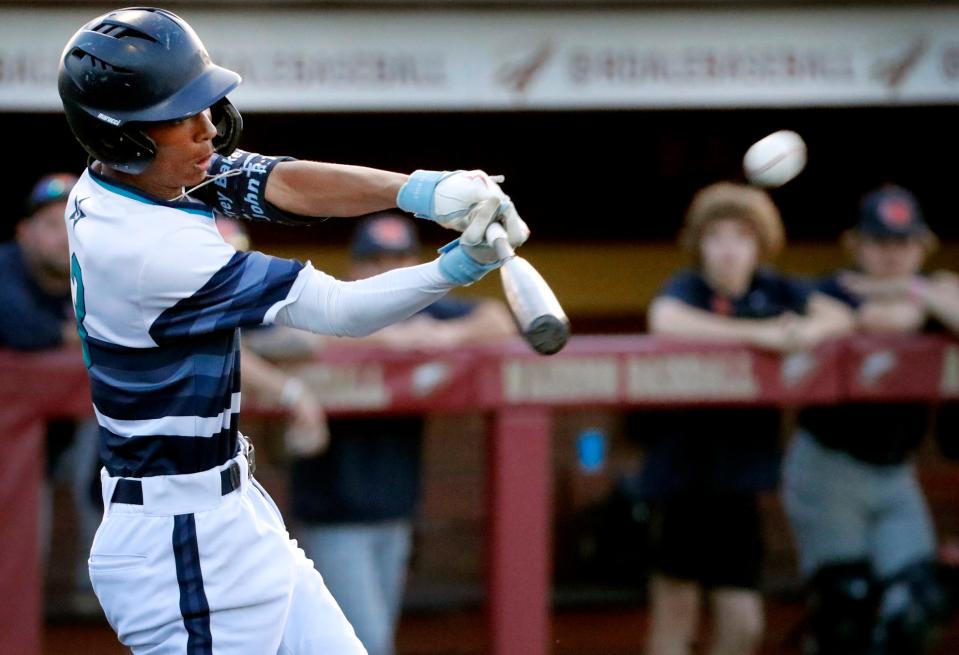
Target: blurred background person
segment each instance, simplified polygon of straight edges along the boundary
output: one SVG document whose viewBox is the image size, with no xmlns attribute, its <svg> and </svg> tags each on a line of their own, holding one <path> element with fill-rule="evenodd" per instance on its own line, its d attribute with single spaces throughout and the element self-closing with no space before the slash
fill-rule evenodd
<svg viewBox="0 0 959 655">
<path fill-rule="evenodd" d="M 944 610 L 943 592 L 936 578 L 936 542 L 931 518 L 916 476 L 912 458 L 930 427 L 928 402 L 908 403 L 859 403 L 804 410 L 784 463 L 783 500 L 796 537 L 801 575 L 808 581 L 811 630 L 809 652 L 819 655 L 914 655 L 925 652 L 933 630 Z M 948 329 L 959 332 L 959 295 L 954 290 L 954 276 L 945 272 L 928 278 L 922 272 L 923 264 L 938 242 L 924 220 L 915 196 L 903 188 L 887 185 L 864 196 L 857 225 L 842 238 L 854 262 L 854 269 L 836 272 L 818 281 L 818 290 L 844 303 L 853 312 L 858 329 L 871 334 L 904 335 Z"/>
<path fill-rule="evenodd" d="M 330 447 L 323 454 L 294 461 L 291 474 L 291 502 L 301 546 L 312 560 L 370 655 L 392 655 L 412 544 L 413 520 L 420 497 L 421 445 L 425 422 L 423 416 L 330 419 Z M 406 321 L 387 327 L 364 339 L 337 340 L 328 338 L 306 342 L 302 335 L 276 329 L 250 339 L 255 348 L 274 357 L 311 356 L 326 344 L 381 346 L 402 350 L 455 348 L 488 343 L 515 335 L 515 328 L 507 309 L 498 301 L 470 301 L 447 296 Z M 419 262 L 420 245 L 414 223 L 399 212 L 384 212 L 369 216 L 355 229 L 350 244 L 350 279 L 360 279 Z"/>
<path fill-rule="evenodd" d="M 712 643 L 701 651 L 716 655 L 746 655 L 757 651 L 763 632 L 763 611 L 759 588 L 763 551 L 758 496 L 776 487 L 779 462 L 780 411 L 771 408 L 723 409 L 678 410 L 641 417 L 636 424 L 647 447 L 639 484 L 651 507 L 651 626 L 648 641 L 649 655 L 684 655 L 693 652 L 700 625 L 700 608 L 706 594 L 713 616 Z M 686 214 L 680 242 L 695 264 L 670 278 L 649 307 L 649 329 L 657 335 L 736 343 L 784 352 L 809 348 L 848 329 L 851 323 L 840 305 L 821 294 L 810 293 L 806 285 L 764 266 L 783 248 L 784 233 L 779 211 L 765 192 L 746 186 L 724 182 L 705 187 L 695 195 Z"/>
<path fill-rule="evenodd" d="M 78 339 L 71 298 L 69 253 L 64 218 L 68 195 L 77 180 L 75 176 L 62 173 L 44 176 L 37 181 L 25 202 L 23 215 L 17 223 L 13 240 L 0 246 L 0 268 L 4 281 L 0 288 L 0 347 L 26 351 L 57 348 L 67 343 L 77 343 Z"/>
<path fill-rule="evenodd" d="M 16 223 L 14 239 L 0 246 L 0 347 L 24 351 L 48 350 L 79 343 L 71 296 L 71 276 L 65 217 L 68 196 L 78 178 L 68 173 L 47 174 L 37 180 L 25 201 L 21 218 Z M 53 502 L 50 480 L 62 474 L 70 484 L 79 526 L 80 554 L 89 546 L 100 518 L 101 506 L 100 493 L 91 491 L 99 484 L 96 421 L 55 420 L 48 424 L 46 438 L 47 476 L 43 486 L 40 524 L 45 557 L 49 553 Z M 78 557 L 73 578 L 77 592 L 90 590 L 85 557 Z"/>
</svg>

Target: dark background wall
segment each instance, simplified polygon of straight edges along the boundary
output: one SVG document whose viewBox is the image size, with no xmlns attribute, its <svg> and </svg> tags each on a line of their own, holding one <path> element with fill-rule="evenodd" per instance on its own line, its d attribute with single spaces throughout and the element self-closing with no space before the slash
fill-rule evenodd
<svg viewBox="0 0 959 655">
<path fill-rule="evenodd" d="M 935 231 L 946 240 L 959 238 L 959 221 L 954 220 L 955 154 L 959 149 L 955 106 L 944 107 L 694 111 L 634 111 L 463 113 L 247 114 L 243 148 L 264 152 L 409 171 L 415 168 L 478 168 L 507 175 L 507 189 L 535 231 L 537 243 L 563 242 L 672 240 L 690 196 L 697 187 L 721 178 L 739 178 L 741 155 L 753 141 L 776 129 L 792 128 L 804 136 L 811 152 L 808 168 L 795 182 L 772 193 L 782 209 L 790 238 L 802 240 L 832 239 L 854 219 L 858 197 L 872 186 L 893 181 L 915 190 Z M 4 177 L 15 211 L 35 177 L 52 169 L 81 170 L 86 158 L 59 114 L 0 114 L 0 129 L 6 138 Z M 303 232 L 267 226 L 253 232 L 259 246 L 305 241 Z M 330 221 L 305 238 L 327 244 L 346 243 L 350 222 Z M 442 231 L 427 232 L 426 238 L 443 239 Z M 9 236 L 9 220 L 0 231 L 0 239 Z"/>
</svg>

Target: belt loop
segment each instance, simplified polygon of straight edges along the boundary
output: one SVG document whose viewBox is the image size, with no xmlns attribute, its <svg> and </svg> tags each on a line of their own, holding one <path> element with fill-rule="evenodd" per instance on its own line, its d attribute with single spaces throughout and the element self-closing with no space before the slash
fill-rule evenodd
<svg viewBox="0 0 959 655">
<path fill-rule="evenodd" d="M 241 446 L 240 450 L 247 460 L 248 468 L 248 477 L 253 477 L 256 467 L 255 448 L 250 438 L 239 432 L 239 439 Z"/>
</svg>

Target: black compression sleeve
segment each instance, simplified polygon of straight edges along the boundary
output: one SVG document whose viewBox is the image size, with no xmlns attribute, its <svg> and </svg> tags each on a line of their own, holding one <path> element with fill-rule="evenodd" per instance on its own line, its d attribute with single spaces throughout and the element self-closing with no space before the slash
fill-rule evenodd
<svg viewBox="0 0 959 655">
<path fill-rule="evenodd" d="M 232 218 L 239 218 L 285 224 L 300 225 L 312 223 L 315 219 L 286 212 L 269 203 L 265 197 L 267 180 L 276 164 L 294 158 L 282 156 L 275 157 L 237 150 L 227 158 L 216 154 L 209 170 L 209 174 L 215 176 L 238 169 L 241 173 L 223 177 L 197 191 L 194 195 L 212 206 L 217 213 Z"/>
</svg>

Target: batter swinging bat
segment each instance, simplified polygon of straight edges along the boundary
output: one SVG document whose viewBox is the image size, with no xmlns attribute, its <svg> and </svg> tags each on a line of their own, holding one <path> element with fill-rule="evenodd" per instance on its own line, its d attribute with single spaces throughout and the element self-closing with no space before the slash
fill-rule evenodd
<svg viewBox="0 0 959 655">
<path fill-rule="evenodd" d="M 499 270 L 504 291 L 510 309 L 523 337 L 536 352 L 547 356 L 560 351 L 565 345 L 570 333 L 568 318 L 545 280 L 527 260 L 516 255 L 507 240 L 506 232 L 499 222 L 489 224 L 486 233 L 487 242 L 492 243 L 497 255 L 503 263 Z"/>
</svg>

